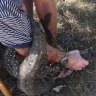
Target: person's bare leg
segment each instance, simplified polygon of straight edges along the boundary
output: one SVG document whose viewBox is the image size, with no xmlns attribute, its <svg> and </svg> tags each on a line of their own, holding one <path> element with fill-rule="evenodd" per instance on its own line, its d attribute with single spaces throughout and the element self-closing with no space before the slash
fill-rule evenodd
<svg viewBox="0 0 96 96">
<path fill-rule="evenodd" d="M 37 11 L 39 17 L 41 22 L 48 37 L 49 44 L 53 45 L 54 46 L 58 45 L 57 44 L 56 34 L 57 30 L 57 15 L 54 1 L 52 0 L 24 0 L 24 5 L 23 3 L 22 9 L 28 14 L 26 15 L 32 16 L 32 7 L 33 1 L 34 1 Z"/>
<path fill-rule="evenodd" d="M 48 38 L 47 38 L 50 45 L 56 46 L 57 44 L 56 34 L 57 30 L 57 15 L 54 1 L 52 0 L 34 0 L 34 1 L 38 15 L 41 22 L 43 26 Z"/>
<path fill-rule="evenodd" d="M 22 62 L 26 57 L 27 56 L 28 56 L 30 48 L 15 48 L 16 52 L 16 58 L 20 61 Z"/>
<path fill-rule="evenodd" d="M 16 52 L 17 50 L 18 55 L 20 55 L 24 58 L 28 55 L 30 48 L 15 48 Z"/>
</svg>

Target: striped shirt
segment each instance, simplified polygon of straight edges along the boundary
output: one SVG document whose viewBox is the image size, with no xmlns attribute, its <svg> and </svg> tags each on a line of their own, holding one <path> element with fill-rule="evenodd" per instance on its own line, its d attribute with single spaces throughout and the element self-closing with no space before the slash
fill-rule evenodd
<svg viewBox="0 0 96 96">
<path fill-rule="evenodd" d="M 23 5 L 23 0 L 0 0 L 0 42 L 4 45 L 11 48 L 20 48 L 29 47 L 32 41 L 31 23 L 30 19 L 21 9 L 22 3 Z"/>
</svg>

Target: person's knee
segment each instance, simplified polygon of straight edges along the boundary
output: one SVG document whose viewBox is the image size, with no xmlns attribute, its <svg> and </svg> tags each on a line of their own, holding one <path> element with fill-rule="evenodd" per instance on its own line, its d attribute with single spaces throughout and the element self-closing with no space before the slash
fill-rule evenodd
<svg viewBox="0 0 96 96">
<path fill-rule="evenodd" d="M 17 48 L 14 50 L 16 50 L 18 54 L 23 55 L 21 56 L 26 57 L 29 53 L 29 49 L 31 48 Z"/>
</svg>

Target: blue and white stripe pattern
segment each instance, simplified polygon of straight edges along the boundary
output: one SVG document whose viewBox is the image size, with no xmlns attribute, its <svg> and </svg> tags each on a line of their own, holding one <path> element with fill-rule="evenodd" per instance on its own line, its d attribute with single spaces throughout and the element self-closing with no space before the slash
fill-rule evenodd
<svg viewBox="0 0 96 96">
<path fill-rule="evenodd" d="M 0 42 L 6 46 L 10 47 L 11 48 L 18 48 L 29 47 L 32 41 L 32 37 L 31 26 L 30 18 L 20 9 L 22 5 L 23 1 L 24 0 L 0 0 Z"/>
</svg>

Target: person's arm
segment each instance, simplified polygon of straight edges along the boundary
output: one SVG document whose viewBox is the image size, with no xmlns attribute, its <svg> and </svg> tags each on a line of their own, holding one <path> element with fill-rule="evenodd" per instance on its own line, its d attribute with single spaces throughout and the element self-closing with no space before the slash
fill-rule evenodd
<svg viewBox="0 0 96 96">
<path fill-rule="evenodd" d="M 42 24 L 47 35 L 47 39 L 49 44 L 55 46 L 57 45 L 56 33 L 57 31 L 57 16 L 56 11 L 55 4 L 53 0 L 34 0 L 35 5 L 36 7 L 37 13 L 41 22 L 41 24 Z"/>
<path fill-rule="evenodd" d="M 33 17 L 33 0 L 24 0 L 23 4 L 21 8 L 28 16 Z"/>
</svg>

